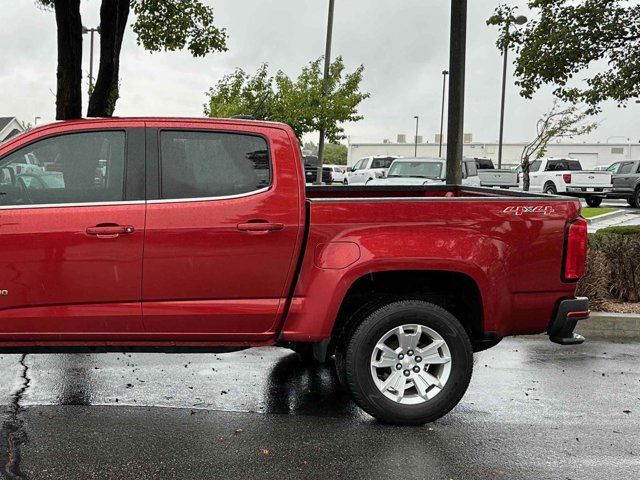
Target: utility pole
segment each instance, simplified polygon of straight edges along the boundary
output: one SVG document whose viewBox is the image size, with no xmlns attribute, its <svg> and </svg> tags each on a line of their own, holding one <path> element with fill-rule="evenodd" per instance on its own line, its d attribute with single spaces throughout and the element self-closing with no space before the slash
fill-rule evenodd
<svg viewBox="0 0 640 480">
<path fill-rule="evenodd" d="M 467 10 L 467 0 L 451 0 L 450 61 L 449 105 L 448 126 L 447 159 L 447 185 L 460 185 L 462 180 L 463 135 L 464 121 L 464 103 L 465 81 Z"/>
<path fill-rule="evenodd" d="M 323 95 L 325 99 L 328 95 L 329 85 L 329 79 L 331 60 L 332 38 L 335 0 L 329 0 L 329 7 L 325 55 L 324 62 L 324 76 Z M 319 134 L 318 157 L 318 167 L 316 185 L 322 185 L 323 169 L 323 162 L 325 142 L 325 127 L 324 125 L 325 119 L 321 119 L 321 125 Z"/>
<path fill-rule="evenodd" d="M 414 117 L 416 121 L 416 126 L 414 142 L 415 140 L 415 146 L 414 157 L 417 157 L 418 151 L 418 142 L 419 122 L 419 116 L 414 116 Z"/>
<path fill-rule="evenodd" d="M 440 134 L 439 157 L 442 157 L 443 140 L 444 130 L 444 115 L 445 109 L 446 87 L 447 76 L 449 73 L 449 71 L 445 70 L 442 72 L 443 76 L 443 81 L 442 104 L 441 112 L 440 127 Z"/>
<path fill-rule="evenodd" d="M 94 35 L 97 31 L 99 34 L 99 28 L 89 28 L 82 26 L 82 33 L 85 34 L 90 33 L 90 60 L 89 83 L 89 94 L 91 94 L 93 87 L 93 72 L 94 50 Z"/>
</svg>

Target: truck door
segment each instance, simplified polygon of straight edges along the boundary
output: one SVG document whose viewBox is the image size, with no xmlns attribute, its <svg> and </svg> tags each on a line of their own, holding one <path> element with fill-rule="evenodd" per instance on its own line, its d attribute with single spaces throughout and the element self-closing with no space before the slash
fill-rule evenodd
<svg viewBox="0 0 640 480">
<path fill-rule="evenodd" d="M 82 340 L 88 337 L 113 339 L 142 331 L 141 303 L 142 257 L 145 212 L 144 193 L 144 125 L 85 131 L 74 130 L 28 140 L 20 147 L 4 154 L 0 160 L 0 256 L 3 267 L 0 271 L 0 339 L 18 340 L 24 335 L 30 340 Z M 26 158 L 37 159 L 30 169 L 22 169 Z"/>
<path fill-rule="evenodd" d="M 303 215 L 300 196 L 301 166 L 293 156 L 294 146 L 284 130 L 270 128 L 230 129 L 228 125 L 220 130 L 195 129 L 193 125 L 177 123 L 168 128 L 162 124 L 148 130 L 149 144 L 158 146 L 157 161 L 147 169 L 156 172 L 156 183 L 148 186 L 149 195 L 144 257 L 143 312 L 145 329 L 149 332 L 172 334 L 171 338 L 246 340 L 265 338 L 273 334 L 288 295 L 296 261 L 296 255 Z"/>
</svg>

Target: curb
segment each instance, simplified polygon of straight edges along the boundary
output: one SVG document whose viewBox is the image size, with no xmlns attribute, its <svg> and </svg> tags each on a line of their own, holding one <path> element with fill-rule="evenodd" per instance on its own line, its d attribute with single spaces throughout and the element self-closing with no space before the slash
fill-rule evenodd
<svg viewBox="0 0 640 480">
<path fill-rule="evenodd" d="M 590 319 L 579 322 L 576 328 L 576 332 L 585 335 L 585 337 L 609 339 L 625 339 L 640 342 L 640 314 L 629 314 L 605 312 L 592 312 Z"/>
<path fill-rule="evenodd" d="M 618 210 L 600 215 L 590 218 L 586 219 L 588 225 L 598 224 L 599 223 L 626 215 L 628 212 L 624 210 Z"/>
</svg>

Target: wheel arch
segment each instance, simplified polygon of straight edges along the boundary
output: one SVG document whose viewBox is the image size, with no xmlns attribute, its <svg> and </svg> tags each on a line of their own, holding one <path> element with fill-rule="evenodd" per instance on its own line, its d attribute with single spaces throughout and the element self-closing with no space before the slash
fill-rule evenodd
<svg viewBox="0 0 640 480">
<path fill-rule="evenodd" d="M 354 279 L 345 293 L 331 330 L 330 352 L 334 351 L 356 328 L 370 311 L 395 300 L 410 298 L 424 300 L 444 308 L 454 315 L 462 324 L 472 340 L 481 341 L 485 339 L 484 308 L 480 285 L 476 279 L 468 273 L 455 270 L 437 270 L 433 269 L 413 270 L 385 270 L 370 272 Z"/>
</svg>

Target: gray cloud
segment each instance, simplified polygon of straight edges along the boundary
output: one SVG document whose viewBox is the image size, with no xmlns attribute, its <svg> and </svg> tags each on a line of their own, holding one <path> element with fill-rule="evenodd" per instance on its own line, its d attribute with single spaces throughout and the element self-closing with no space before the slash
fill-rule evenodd
<svg viewBox="0 0 640 480">
<path fill-rule="evenodd" d="M 350 69 L 361 63 L 366 66 L 364 88 L 372 97 L 362 105 L 363 122 L 347 126 L 347 133 L 357 140 L 378 140 L 395 137 L 396 133 L 413 134 L 413 115 L 421 115 L 421 134 L 431 141 L 439 128 L 442 70 L 448 67 L 449 3 L 444 0 L 336 0 L 334 55 L 342 55 Z M 201 116 L 204 92 L 222 76 L 238 66 L 250 71 L 266 61 L 274 71 L 280 69 L 293 76 L 310 60 L 324 53 L 327 2 L 323 0 L 216 0 L 214 4 L 218 25 L 228 28 L 230 51 L 197 60 L 182 52 L 149 54 L 137 46 L 132 32 L 127 30 L 122 58 L 122 87 L 116 115 L 160 115 Z M 3 21 L 0 42 L 0 116 L 13 115 L 30 122 L 36 114 L 51 122 L 56 114 L 54 101 L 56 48 L 55 19 L 52 13 L 39 10 L 32 1 L 2 1 Z M 473 133 L 476 140 L 494 141 L 498 135 L 501 58 L 494 45 L 497 31 L 485 24 L 497 1 L 470 1 L 469 11 L 466 131 Z M 537 95 L 533 101 L 521 99 L 515 87 L 509 85 L 506 139 L 521 140 L 531 137 L 537 117 L 550 107 L 552 99 L 548 91 Z M 613 135 L 631 136 L 634 141 L 640 138 L 636 127 L 640 106 L 633 104 L 626 110 L 607 105 L 601 117 L 602 126 L 590 139 L 601 140 Z M 98 24 L 99 1 L 84 1 L 83 20 L 88 27 Z M 85 69 L 88 75 L 88 37 L 85 42 Z M 522 0 L 509 2 L 523 6 Z"/>
</svg>

